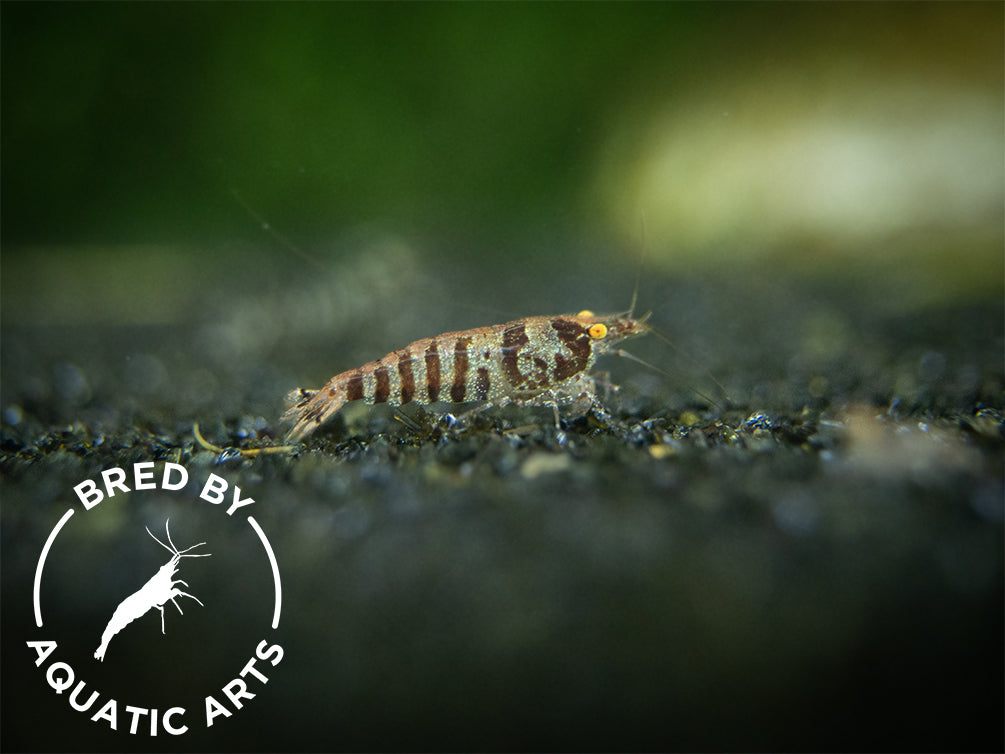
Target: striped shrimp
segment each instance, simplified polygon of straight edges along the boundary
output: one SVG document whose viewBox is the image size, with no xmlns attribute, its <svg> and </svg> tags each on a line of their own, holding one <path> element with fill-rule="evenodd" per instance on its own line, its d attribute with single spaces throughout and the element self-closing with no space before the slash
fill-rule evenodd
<svg viewBox="0 0 1005 754">
<path fill-rule="evenodd" d="M 651 330 L 645 323 L 648 315 L 635 319 L 630 312 L 600 317 L 587 310 L 575 315 L 533 316 L 502 324 L 446 333 L 432 338 L 420 339 L 377 360 L 336 375 L 320 390 L 295 389 L 286 397 L 289 407 L 282 419 L 294 422 L 286 438 L 291 443 L 304 438 L 328 420 L 348 402 L 362 400 L 369 405 L 380 403 L 398 406 L 414 402 L 425 406 L 439 401 L 459 403 L 481 401 L 487 405 L 504 406 L 508 404 L 552 406 L 557 427 L 560 405 L 576 404 L 585 411 L 598 405 L 595 393 L 595 380 L 589 373 L 598 356 L 608 353 L 625 355 L 614 345 Z"/>
</svg>

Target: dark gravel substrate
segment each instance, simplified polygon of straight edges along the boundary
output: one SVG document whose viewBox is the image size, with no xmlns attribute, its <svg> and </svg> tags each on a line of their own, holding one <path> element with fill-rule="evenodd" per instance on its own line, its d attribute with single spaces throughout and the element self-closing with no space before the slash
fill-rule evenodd
<svg viewBox="0 0 1005 754">
<path fill-rule="evenodd" d="M 74 500 L 73 486 L 107 468 L 148 461 L 181 463 L 192 479 L 183 493 L 133 491 L 72 518 L 54 548 L 42 595 L 62 657 L 96 688 L 125 704 L 186 705 L 190 733 L 143 740 L 143 746 L 188 750 L 1001 750 L 1003 746 L 1003 355 L 1001 301 L 977 301 L 899 310 L 860 286 L 788 280 L 753 286 L 747 274 L 724 280 L 648 279 L 641 297 L 657 304 L 654 324 L 700 357 L 702 366 L 668 378 L 623 361 L 606 364 L 623 390 L 606 400 L 611 419 L 590 416 L 553 428 L 548 410 L 504 409 L 444 418 L 448 405 L 408 413 L 414 428 L 384 409 L 353 408 L 294 452 L 246 458 L 236 450 L 280 444 L 281 396 L 427 334 L 509 318 L 478 314 L 444 319 L 442 296 L 407 296 L 389 264 L 387 278 L 402 288 L 371 292 L 331 315 L 312 314 L 317 292 L 306 279 L 211 303 L 187 320 L 139 325 L 6 322 L 3 331 L 2 542 L 4 749 L 131 750 L 124 711 L 114 733 L 52 692 L 24 642 L 39 637 L 30 608 L 35 564 L 49 531 Z M 168 515 L 179 547 L 206 539 L 213 558 L 181 562 L 180 574 L 206 607 L 183 600 L 184 617 L 167 604 L 163 636 L 154 611 L 114 639 L 104 664 L 90 659 L 111 608 L 166 560 L 142 529 L 159 534 Z M 223 509 L 197 501 L 198 483 L 212 472 L 240 487 L 277 553 L 285 590 L 281 626 L 270 631 L 271 581 L 258 544 L 231 536 Z M 286 653 L 245 709 L 205 729 L 202 698 L 231 680 L 262 637 L 281 644 Z M 661 340 L 649 339 L 629 348 L 664 368 L 679 358 Z M 224 454 L 200 447 L 192 432 L 195 422 Z M 560 289 L 544 311 L 578 306 Z M 290 300 L 303 302 L 305 324 L 288 311 Z"/>
</svg>

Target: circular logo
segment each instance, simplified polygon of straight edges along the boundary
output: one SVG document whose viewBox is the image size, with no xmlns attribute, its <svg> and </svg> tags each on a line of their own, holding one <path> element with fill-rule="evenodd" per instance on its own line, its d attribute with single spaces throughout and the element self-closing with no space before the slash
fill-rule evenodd
<svg viewBox="0 0 1005 754">
<path fill-rule="evenodd" d="M 276 556 L 265 532 L 250 512 L 256 501 L 216 473 L 196 481 L 180 463 L 137 462 L 130 471 L 115 466 L 73 487 L 80 505 L 71 506 L 55 524 L 41 550 L 35 570 L 32 598 L 37 637 L 26 642 L 35 664 L 54 693 L 94 723 L 134 735 L 182 735 L 201 726 L 207 728 L 252 706 L 285 652 L 267 633 L 278 629 L 282 606 L 281 580 Z"/>
</svg>

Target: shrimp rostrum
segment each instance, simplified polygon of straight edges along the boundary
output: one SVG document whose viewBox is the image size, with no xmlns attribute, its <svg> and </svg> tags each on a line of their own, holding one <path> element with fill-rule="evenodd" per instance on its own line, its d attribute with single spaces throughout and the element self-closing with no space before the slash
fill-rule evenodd
<svg viewBox="0 0 1005 754">
<path fill-rule="evenodd" d="M 282 419 L 294 422 L 286 439 L 298 442 L 327 421 L 348 402 L 362 400 L 367 404 L 385 403 L 395 407 L 413 402 L 426 405 L 438 402 L 464 403 L 478 401 L 501 407 L 510 403 L 553 407 L 557 426 L 559 405 L 575 404 L 596 407 L 595 380 L 590 371 L 599 355 L 624 353 L 613 347 L 624 340 L 647 332 L 646 317 L 633 318 L 631 312 L 600 317 L 586 310 L 578 314 L 528 317 L 503 324 L 448 333 L 416 341 L 379 359 L 336 375 L 320 390 L 295 389 L 286 397 L 289 407 Z"/>
</svg>

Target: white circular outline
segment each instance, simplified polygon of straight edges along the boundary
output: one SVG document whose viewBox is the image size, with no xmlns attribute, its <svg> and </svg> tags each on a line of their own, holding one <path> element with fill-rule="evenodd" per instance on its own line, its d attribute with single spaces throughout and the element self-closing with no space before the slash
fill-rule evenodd
<svg viewBox="0 0 1005 754">
<path fill-rule="evenodd" d="M 274 613 L 272 623 L 272 628 L 277 630 L 279 623 L 282 597 L 281 582 L 277 561 L 273 550 L 264 532 L 254 518 L 249 515 L 247 521 L 258 535 L 261 540 L 264 547 L 272 569 L 274 582 L 275 598 L 275 602 Z"/>
<path fill-rule="evenodd" d="M 43 623 L 41 612 L 40 599 L 41 577 L 46 559 L 56 536 L 74 513 L 75 509 L 71 507 L 60 519 L 51 532 L 44 545 L 37 564 L 33 588 L 33 603 L 36 626 L 42 629 Z M 264 532 L 255 519 L 249 515 L 247 521 L 261 540 L 272 569 L 275 594 L 275 601 L 274 612 L 271 625 L 274 630 L 278 628 L 280 618 L 282 597 L 281 580 L 277 562 L 273 549 Z"/>
<path fill-rule="evenodd" d="M 62 517 L 50 533 L 43 548 L 37 564 L 33 588 L 33 601 L 36 625 L 39 628 L 43 627 L 40 605 L 40 595 L 41 577 L 45 561 L 57 534 L 73 514 L 76 511 L 71 507 Z"/>
</svg>

